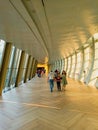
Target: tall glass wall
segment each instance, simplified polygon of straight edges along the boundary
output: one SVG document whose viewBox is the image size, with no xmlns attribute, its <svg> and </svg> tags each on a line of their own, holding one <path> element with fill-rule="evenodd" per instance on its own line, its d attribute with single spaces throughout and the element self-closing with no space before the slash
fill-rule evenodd
<svg viewBox="0 0 98 130">
<path fill-rule="evenodd" d="M 67 76 L 72 77 L 70 78 L 75 78 L 77 80 L 84 82 L 86 84 L 88 84 L 92 86 L 96 86 L 98 89 L 98 34 L 94 34 L 93 36 L 88 39 L 87 43 L 83 46 L 82 47 L 80 50 L 80 52 L 79 49 L 78 49 L 75 54 L 64 59 L 63 58 L 62 63 L 60 59 L 59 61 L 58 59 L 57 64 L 54 65 L 58 68 L 61 68 L 61 70 L 63 69 L 67 72 Z M 79 52 L 77 52 L 78 50 Z"/>
<path fill-rule="evenodd" d="M 17 75 L 19 70 L 19 66 L 21 57 L 22 50 L 17 49 L 15 46 L 9 46 L 11 47 L 11 51 L 10 48 L 8 48 L 10 53 L 10 59 L 9 57 L 10 61 L 9 59 L 8 64 L 5 69 L 7 68 L 7 72 L 5 71 L 6 76 L 5 79 L 3 89 L 2 91 L 5 92 L 13 88 L 14 87 L 15 87 Z M 4 57 L 6 45 L 8 43 L 4 42 L 6 41 L 0 40 L 0 70 L 1 72 L 2 63 L 4 59 L 3 59 Z M 24 82 L 25 75 L 27 68 L 28 70 L 27 66 L 28 60 L 29 55 L 27 54 L 25 54 L 25 59 L 24 59 L 22 75 L 20 80 L 22 81 L 20 82 Z M 58 61 L 57 64 L 58 62 L 58 66 L 59 68 L 62 67 L 62 63 Z M 29 81 L 30 71 L 27 78 L 28 78 Z M 31 69 L 31 65 L 29 69 L 30 69 L 29 72 Z M 53 67 L 56 67 L 57 63 L 56 65 Z M 32 62 L 29 63 L 32 64 Z"/>
</svg>

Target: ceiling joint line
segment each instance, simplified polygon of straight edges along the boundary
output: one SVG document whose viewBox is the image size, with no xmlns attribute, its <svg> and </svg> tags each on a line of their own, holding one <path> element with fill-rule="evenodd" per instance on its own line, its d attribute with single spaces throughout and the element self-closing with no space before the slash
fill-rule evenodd
<svg viewBox="0 0 98 130">
<path fill-rule="evenodd" d="M 14 8 L 23 20 L 29 28 L 34 35 L 38 42 L 39 44 L 40 42 L 33 30 L 25 19 L 15 6 L 11 0 L 9 0 L 9 1 Z M 47 55 L 48 55 L 48 52 L 46 48 L 44 48 Z M 41 43 L 41 45 L 42 45 L 42 44 Z"/>
<path fill-rule="evenodd" d="M 38 26 L 35 19 L 33 17 L 28 9 L 28 7 L 27 7 L 25 2 L 22 0 L 21 0 L 28 13 L 35 25 L 43 41 L 44 45 L 45 48 L 47 52 L 47 56 L 49 56 L 47 47 L 46 42 Z M 33 5 L 33 4 L 32 3 L 32 5 Z"/>
<path fill-rule="evenodd" d="M 53 41 L 52 34 L 49 22 L 46 11 L 45 1 L 43 0 L 41 0 L 43 5 L 44 2 L 43 10 L 44 8 L 44 13 L 46 18 L 47 26 L 49 30 L 51 43 L 53 46 Z"/>
</svg>

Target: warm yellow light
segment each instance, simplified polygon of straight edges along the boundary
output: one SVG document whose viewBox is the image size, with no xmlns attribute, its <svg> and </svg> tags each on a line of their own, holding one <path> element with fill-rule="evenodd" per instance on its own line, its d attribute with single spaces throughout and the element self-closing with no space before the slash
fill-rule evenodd
<svg viewBox="0 0 98 130">
<path fill-rule="evenodd" d="M 42 64 L 38 63 L 37 67 L 44 67 L 46 71 L 46 76 L 48 73 L 48 64 Z"/>
<path fill-rule="evenodd" d="M 93 35 L 95 40 L 98 39 L 98 33 L 96 33 Z"/>
</svg>

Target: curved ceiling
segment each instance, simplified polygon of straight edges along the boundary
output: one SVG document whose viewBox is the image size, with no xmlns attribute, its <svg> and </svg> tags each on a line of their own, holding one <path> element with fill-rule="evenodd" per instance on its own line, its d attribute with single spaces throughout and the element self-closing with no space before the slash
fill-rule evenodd
<svg viewBox="0 0 98 130">
<path fill-rule="evenodd" d="M 82 1 L 77 0 L 71 1 L 73 0 L 0 0 L 0 39 L 2 39 L 6 41 L 11 42 L 18 48 L 25 50 L 28 54 L 32 55 L 39 61 L 37 62 L 43 63 L 49 61 L 49 63 L 53 63 L 54 61 L 67 56 L 73 53 L 77 49 L 82 47 L 86 42 L 93 34 L 98 32 L 98 0 L 80 0 Z"/>
</svg>

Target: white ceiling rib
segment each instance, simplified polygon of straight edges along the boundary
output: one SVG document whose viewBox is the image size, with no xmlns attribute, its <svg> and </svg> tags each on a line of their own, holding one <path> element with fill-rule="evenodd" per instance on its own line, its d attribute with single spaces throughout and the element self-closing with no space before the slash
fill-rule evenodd
<svg viewBox="0 0 98 130">
<path fill-rule="evenodd" d="M 27 1 L 27 2 L 23 0 L 22 1 L 23 3 L 28 12 L 32 19 L 41 37 L 42 38 L 44 47 L 46 52 L 47 52 L 47 55 L 49 58 L 48 51 L 46 44 L 45 34 L 41 24 L 38 17 L 37 18 L 36 11 L 33 6 L 32 1 Z M 39 42 L 40 44 L 40 41 Z"/>
<path fill-rule="evenodd" d="M 13 1 L 14 0 L 9 0 L 12 5 L 21 17 L 23 20 L 27 25 L 29 29 L 30 29 L 37 41 L 37 43 L 39 43 L 38 47 L 39 46 L 41 45 L 41 48 L 43 48 L 39 50 L 43 51 L 41 50 L 43 49 L 45 53 L 44 58 L 45 56 L 48 57 L 48 53 L 47 49 L 44 44 L 43 40 L 37 27 L 34 22 L 35 21 L 32 21 L 33 25 L 33 27 L 32 27 L 24 16 L 24 15 L 20 9 L 19 5 L 18 7 L 19 4 L 16 5 L 17 2 Z M 20 0 L 18 1 L 21 2 Z M 22 5 L 21 7 L 23 8 Z M 42 58 L 41 60 L 43 61 Z M 33 18 L 32 20 L 34 20 Z M 31 16 L 31 18 L 32 18 L 32 17 Z M 35 28 L 34 29 L 34 27 L 35 27 Z M 33 43 L 32 42 L 32 44 L 33 44 Z M 36 45 L 36 47 L 37 47 L 37 46 Z M 33 51 L 33 50 L 32 49 L 32 51 Z"/>
</svg>

